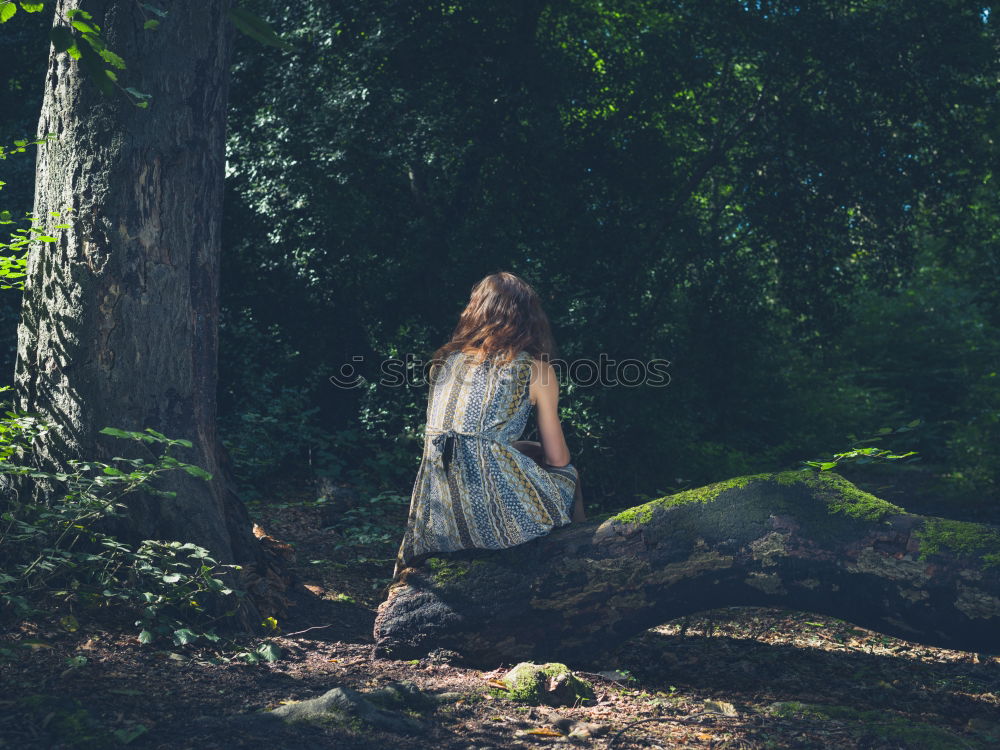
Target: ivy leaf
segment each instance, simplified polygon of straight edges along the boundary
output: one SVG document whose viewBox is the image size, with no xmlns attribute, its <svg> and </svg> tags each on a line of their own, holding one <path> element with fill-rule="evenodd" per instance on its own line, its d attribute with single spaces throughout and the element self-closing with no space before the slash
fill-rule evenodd
<svg viewBox="0 0 1000 750">
<path fill-rule="evenodd" d="M 0 2 L 0 23 L 4 23 L 14 16 L 17 11 L 17 6 L 14 2 L 7 1 L 3 2 Z"/>
<path fill-rule="evenodd" d="M 138 637 L 140 643 L 146 644 L 151 643 L 154 639 L 152 632 L 148 630 L 142 630 Z"/>
<path fill-rule="evenodd" d="M 292 50 L 293 46 L 276 34 L 267 22 L 243 8 L 231 8 L 227 14 L 239 30 L 247 36 L 263 44 L 287 50 Z"/>
</svg>

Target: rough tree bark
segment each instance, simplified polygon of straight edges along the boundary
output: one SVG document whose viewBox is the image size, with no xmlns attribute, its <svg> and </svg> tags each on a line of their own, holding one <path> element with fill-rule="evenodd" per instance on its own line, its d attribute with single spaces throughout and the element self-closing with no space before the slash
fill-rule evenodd
<svg viewBox="0 0 1000 750">
<path fill-rule="evenodd" d="M 195 448 L 174 454 L 214 474 L 210 482 L 176 471 L 155 485 L 178 494 L 169 501 L 149 494 L 131 496 L 128 517 L 116 531 L 128 541 L 150 538 L 191 541 L 210 549 L 219 561 L 241 563 L 260 603 L 267 588 L 259 580 L 273 563 L 252 533 L 252 524 L 232 485 L 232 476 L 216 432 L 216 404 L 220 247 L 228 84 L 233 26 L 226 16 L 228 0 L 203 0 L 173 9 L 156 32 L 144 32 L 140 4 L 97 0 L 59 0 L 56 21 L 81 3 L 99 25 L 110 46 L 127 61 L 126 83 L 153 96 L 147 111 L 134 106 L 124 95 L 105 98 L 66 54 L 50 54 L 38 134 L 56 133 L 57 139 L 39 148 L 34 214 L 41 217 L 72 207 L 72 229 L 61 232 L 60 242 L 31 251 L 18 334 L 15 406 L 37 414 L 57 427 L 40 438 L 33 460 L 48 471 L 64 466 L 68 458 L 107 460 L 116 455 L 137 456 L 142 446 L 97 433 L 106 426 L 139 431 L 150 427 L 170 437 L 191 439 Z"/>
<path fill-rule="evenodd" d="M 653 501 L 599 523 L 571 525 L 519 547 L 498 551 L 462 551 L 404 571 L 379 609 L 375 625 L 376 655 L 407 659 L 440 647 L 456 651 L 470 663 L 486 665 L 527 659 L 592 664 L 624 640 L 677 617 L 722 606 L 776 606 L 830 615 L 888 634 L 931 645 L 987 652 L 1000 651 L 1000 528 L 917 515 L 863 492 L 838 474 L 787 472 L 737 478 Z"/>
</svg>

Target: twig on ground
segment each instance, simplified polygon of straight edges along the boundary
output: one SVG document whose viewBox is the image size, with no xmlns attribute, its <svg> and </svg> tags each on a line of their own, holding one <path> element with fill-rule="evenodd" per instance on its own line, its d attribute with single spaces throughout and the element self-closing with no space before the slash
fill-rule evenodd
<svg viewBox="0 0 1000 750">
<path fill-rule="evenodd" d="M 332 624 L 326 624 L 328 625 L 316 626 L 310 627 L 303 630 L 292 632 L 293 633 L 284 634 L 280 637 L 286 638 L 308 632 L 312 630 L 327 628 L 332 626 Z"/>
</svg>

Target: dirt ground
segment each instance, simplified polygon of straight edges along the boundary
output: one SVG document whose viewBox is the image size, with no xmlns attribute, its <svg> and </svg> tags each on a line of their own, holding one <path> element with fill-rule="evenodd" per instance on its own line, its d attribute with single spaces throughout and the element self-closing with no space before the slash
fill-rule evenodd
<svg viewBox="0 0 1000 750">
<path fill-rule="evenodd" d="M 884 636 L 838 619 L 779 609 L 727 608 L 669 622 L 621 645 L 598 674 L 579 672 L 595 686 L 593 704 L 548 709 L 517 704 L 490 684 L 513 665 L 497 664 L 487 671 L 465 668 L 435 657 L 411 662 L 371 658 L 373 614 L 392 568 L 393 543 L 355 537 L 327 526 L 322 508 L 310 505 L 314 490 L 287 491 L 281 503 L 254 507 L 254 515 L 270 535 L 294 545 L 297 570 L 312 598 L 303 600 L 272 641 L 281 648 L 281 659 L 251 665 L 204 648 L 140 645 L 135 634 L 110 632 L 80 618 L 73 633 L 60 624 L 60 613 L 21 626 L 0 640 L 14 654 L 0 663 L 0 748 L 104 748 L 122 746 L 151 749 L 306 748 L 533 748 L 547 745 L 604 748 L 890 748 L 935 749 L 1000 747 L 1000 657 L 939 649 Z M 331 722 L 318 725 L 249 721 L 245 718 L 289 702 L 314 698 L 339 685 L 365 692 L 394 681 L 410 681 L 428 693 L 450 693 L 433 708 L 411 713 L 422 729 L 406 734 L 389 734 L 357 722 Z M 571 740 L 564 735 L 568 720 L 586 721 L 599 727 L 592 738 Z"/>
</svg>

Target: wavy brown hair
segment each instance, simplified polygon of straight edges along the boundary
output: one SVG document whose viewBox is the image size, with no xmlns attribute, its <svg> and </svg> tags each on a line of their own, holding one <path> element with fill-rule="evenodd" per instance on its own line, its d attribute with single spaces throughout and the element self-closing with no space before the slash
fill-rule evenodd
<svg viewBox="0 0 1000 750">
<path fill-rule="evenodd" d="M 498 271 L 483 278 L 473 286 L 469 301 L 462 313 L 449 341 L 434 352 L 432 362 L 439 363 L 454 351 L 482 352 L 484 359 L 492 357 L 495 364 L 508 363 L 523 349 L 536 359 L 550 360 L 554 355 L 555 347 L 548 318 L 542 308 L 540 298 L 532 286 L 514 273 Z"/>
</svg>

